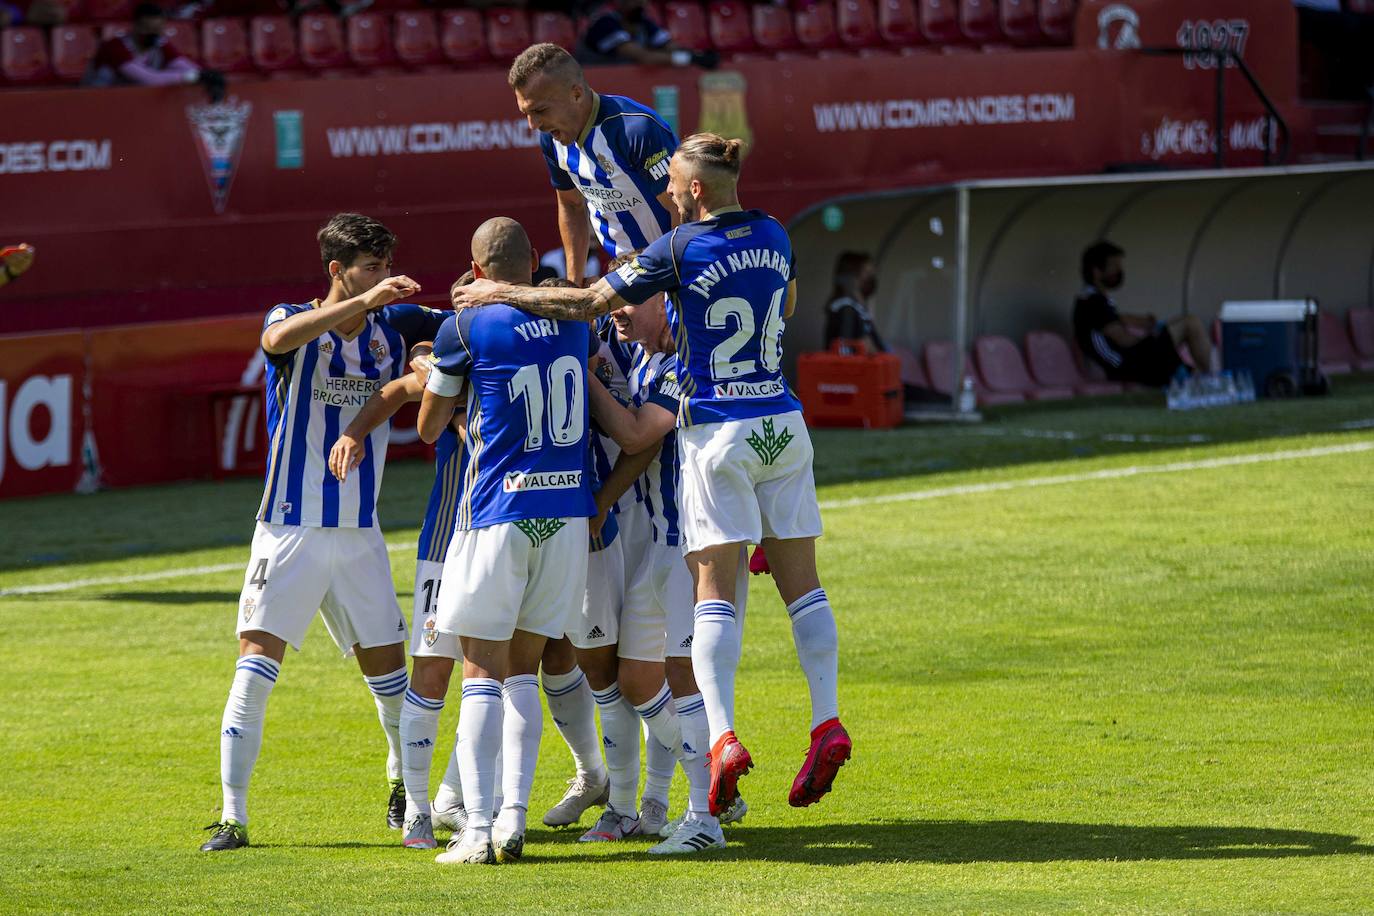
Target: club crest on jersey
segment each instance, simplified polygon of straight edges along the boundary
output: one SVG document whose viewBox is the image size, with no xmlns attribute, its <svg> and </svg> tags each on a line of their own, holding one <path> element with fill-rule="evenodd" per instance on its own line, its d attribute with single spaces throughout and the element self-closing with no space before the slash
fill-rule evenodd
<svg viewBox="0 0 1374 916">
<path fill-rule="evenodd" d="M 386 346 L 382 340 L 374 338 L 370 343 L 369 350 L 375 361 L 381 361 L 386 357 L 387 351 Z"/>
<path fill-rule="evenodd" d="M 320 354 L 331 355 L 334 351 L 334 346 L 332 341 L 327 340 L 320 343 L 318 347 Z"/>
<path fill-rule="evenodd" d="M 582 470 L 562 472 L 508 472 L 503 481 L 503 492 L 510 493 L 541 490 L 572 489 L 580 487 L 582 482 Z"/>
<path fill-rule="evenodd" d="M 433 647 L 437 641 L 438 633 L 437 626 L 434 618 L 431 617 L 425 621 L 423 628 L 423 638 L 424 644 L 428 647 Z"/>
<path fill-rule="evenodd" d="M 244 598 L 242 605 L 242 616 L 245 623 L 249 622 L 255 614 L 257 608 L 255 599 L 251 596 Z"/>
<path fill-rule="evenodd" d="M 219 103 L 187 106 L 186 110 L 209 186 L 215 214 L 224 213 L 232 182 L 238 166 L 247 124 L 252 111 L 252 104 L 232 96 Z"/>
<path fill-rule="evenodd" d="M 615 165 L 608 157 L 603 154 L 598 154 L 596 158 L 608 179 L 613 178 L 615 174 Z"/>
</svg>

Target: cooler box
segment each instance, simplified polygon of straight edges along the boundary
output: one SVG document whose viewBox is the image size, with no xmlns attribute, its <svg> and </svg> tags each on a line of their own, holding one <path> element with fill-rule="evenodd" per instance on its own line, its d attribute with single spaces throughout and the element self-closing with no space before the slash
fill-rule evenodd
<svg viewBox="0 0 1374 916">
<path fill-rule="evenodd" d="M 899 425 L 903 417 L 903 387 L 900 377 L 900 360 L 893 354 L 843 355 L 826 352 L 803 353 L 798 360 L 799 393 L 808 425 L 815 426 L 889 428 Z"/>
<path fill-rule="evenodd" d="M 1224 369 L 1234 375 L 1247 371 L 1252 378 L 1257 395 L 1265 397 L 1292 397 L 1321 384 L 1317 355 L 1317 304 L 1314 299 L 1301 300 L 1245 301 L 1224 301 L 1220 314 L 1222 359 Z"/>
</svg>

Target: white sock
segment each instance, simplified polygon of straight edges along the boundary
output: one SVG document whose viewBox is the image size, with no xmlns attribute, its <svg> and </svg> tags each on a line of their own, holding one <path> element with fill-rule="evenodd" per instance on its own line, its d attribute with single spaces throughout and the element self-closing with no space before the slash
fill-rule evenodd
<svg viewBox="0 0 1374 916">
<path fill-rule="evenodd" d="M 460 711 L 458 753 L 460 762 L 462 789 L 468 814 L 467 827 L 463 842 L 469 844 L 490 841 L 493 809 L 497 778 L 496 759 L 502 745 L 503 719 L 502 682 L 489 678 L 464 678 Z"/>
<path fill-rule="evenodd" d="M 409 688 L 405 694 L 400 723 L 402 775 L 406 794 L 406 819 L 418 813 L 430 815 L 429 782 L 440 714 L 445 704 L 443 699 L 434 700 L 423 697 Z"/>
<path fill-rule="evenodd" d="M 808 681 L 812 710 L 811 729 L 838 716 L 837 680 L 838 666 L 838 635 L 833 613 L 823 588 L 816 588 L 789 604 L 787 610 L 792 622 L 793 637 L 799 661 Z"/>
<path fill-rule="evenodd" d="M 610 783 L 609 806 L 624 816 L 635 816 L 639 776 L 639 734 L 640 722 L 635 710 L 623 697 L 617 684 L 613 684 L 604 691 L 592 691 L 599 713 L 603 737 L 602 741 Z"/>
<path fill-rule="evenodd" d="M 380 721 L 388 742 L 387 775 L 392 781 L 401 779 L 401 755 L 400 722 L 402 702 L 409 685 L 406 667 L 402 667 L 388 674 L 374 677 L 363 676 L 375 699 Z"/>
<path fill-rule="evenodd" d="M 221 775 L 223 795 L 223 819 L 247 825 L 247 794 L 250 778 L 261 747 L 267 701 L 280 669 L 279 663 L 263 655 L 247 655 L 239 659 L 221 722 Z"/>
<path fill-rule="evenodd" d="M 709 801 L 710 774 L 707 753 L 709 749 L 709 732 L 704 701 L 700 693 L 675 699 L 683 738 L 683 755 L 681 763 L 689 784 L 688 812 L 695 819 L 714 824 L 719 820 L 710 814 Z"/>
<path fill-rule="evenodd" d="M 463 799 L 461 783 L 461 772 L 459 763 L 457 735 L 455 739 L 453 750 L 448 756 L 448 763 L 441 784 L 436 792 L 432 806 L 432 810 L 443 812 L 449 811 L 463 804 Z"/>
<path fill-rule="evenodd" d="M 543 711 L 540 703 L 538 677 L 532 673 L 509 676 L 504 683 L 504 719 L 502 749 L 504 754 L 502 787 L 503 797 L 500 822 L 503 829 L 512 832 L 523 832 L 537 760 L 543 721 Z"/>
<path fill-rule="evenodd" d="M 541 673 L 542 684 L 551 716 L 556 727 L 571 751 L 578 774 L 595 783 L 602 783 L 607 776 L 597 735 L 593 694 L 580 667 L 575 667 L 566 674 Z"/>
<path fill-rule="evenodd" d="M 667 807 L 669 790 L 672 778 L 677 762 L 677 758 L 672 749 L 665 747 L 652 734 L 645 722 L 644 729 L 645 736 L 646 760 L 645 764 L 646 776 L 643 798 L 647 800 L 657 800 Z"/>
<path fill-rule="evenodd" d="M 705 709 L 709 725 L 709 737 L 712 747 L 724 732 L 733 731 L 735 678 L 740 656 L 740 633 L 733 604 L 722 600 L 709 600 L 696 603 L 694 614 L 694 637 L 692 649 L 693 671 L 705 703 Z"/>
<path fill-rule="evenodd" d="M 674 701 L 666 681 L 652 700 L 634 707 L 649 729 L 652 737 L 665 747 L 673 749 L 675 757 L 681 753 L 682 735 L 678 721 Z"/>
</svg>

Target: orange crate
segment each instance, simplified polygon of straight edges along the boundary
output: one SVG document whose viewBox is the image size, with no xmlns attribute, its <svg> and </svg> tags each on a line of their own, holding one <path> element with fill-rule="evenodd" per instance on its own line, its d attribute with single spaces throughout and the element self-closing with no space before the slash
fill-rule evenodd
<svg viewBox="0 0 1374 916">
<path fill-rule="evenodd" d="M 899 425 L 903 418 L 903 387 L 900 377 L 900 360 L 893 354 L 843 355 L 826 352 L 803 353 L 798 360 L 799 392 L 807 422 L 813 426 L 889 428 Z"/>
</svg>

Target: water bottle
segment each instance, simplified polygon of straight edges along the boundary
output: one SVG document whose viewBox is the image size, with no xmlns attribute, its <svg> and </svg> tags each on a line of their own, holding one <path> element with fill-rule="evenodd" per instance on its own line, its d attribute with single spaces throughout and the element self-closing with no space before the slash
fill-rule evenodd
<svg viewBox="0 0 1374 916">
<path fill-rule="evenodd" d="M 1242 370 L 1239 374 L 1238 382 L 1239 396 L 1241 403 L 1249 403 L 1254 402 L 1256 398 L 1256 394 L 1252 377 L 1248 370 Z"/>
<path fill-rule="evenodd" d="M 1233 405 L 1239 403 L 1240 399 L 1238 387 L 1234 376 L 1229 371 L 1222 373 L 1223 386 L 1226 405 Z"/>
<path fill-rule="evenodd" d="M 1168 410 L 1183 410 L 1182 403 L 1183 385 L 1181 380 L 1176 377 L 1171 380 L 1166 392 L 1166 402 Z"/>
<path fill-rule="evenodd" d="M 972 377 L 965 376 L 960 391 L 958 401 L 958 408 L 959 412 L 965 414 L 972 413 L 976 407 L 976 395 L 974 389 Z"/>
</svg>

